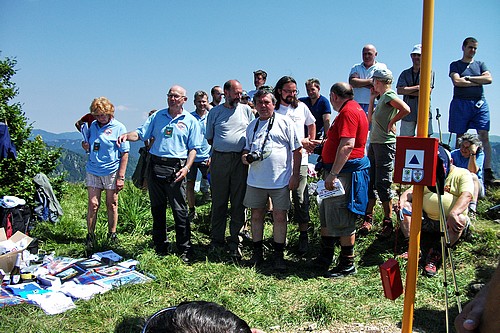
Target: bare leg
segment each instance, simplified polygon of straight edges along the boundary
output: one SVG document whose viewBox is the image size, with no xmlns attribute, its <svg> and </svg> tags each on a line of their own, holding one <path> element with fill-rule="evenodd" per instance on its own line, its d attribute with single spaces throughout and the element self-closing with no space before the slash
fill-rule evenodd
<svg viewBox="0 0 500 333">
<path fill-rule="evenodd" d="M 100 205 L 101 193 L 102 190 L 97 188 L 91 187 L 87 187 L 88 191 L 88 201 L 87 222 L 88 234 L 94 234 L 95 230 L 96 223 L 97 217 L 97 213 Z"/>
<path fill-rule="evenodd" d="M 112 233 L 116 232 L 117 223 L 118 219 L 118 192 L 115 190 L 106 190 L 106 201 L 108 221 L 108 233 Z"/>
</svg>

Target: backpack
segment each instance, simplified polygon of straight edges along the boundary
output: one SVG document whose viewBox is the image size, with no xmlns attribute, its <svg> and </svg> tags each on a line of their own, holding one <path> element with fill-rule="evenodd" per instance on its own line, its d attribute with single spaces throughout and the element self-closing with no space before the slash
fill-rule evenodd
<svg viewBox="0 0 500 333">
<path fill-rule="evenodd" d="M 19 205 L 11 208 L 0 207 L 0 217 L 1 225 L 5 230 L 7 238 L 9 238 L 18 231 L 20 231 L 28 236 L 30 230 L 35 226 L 32 224 L 31 213 L 30 208 L 26 205 Z"/>
</svg>

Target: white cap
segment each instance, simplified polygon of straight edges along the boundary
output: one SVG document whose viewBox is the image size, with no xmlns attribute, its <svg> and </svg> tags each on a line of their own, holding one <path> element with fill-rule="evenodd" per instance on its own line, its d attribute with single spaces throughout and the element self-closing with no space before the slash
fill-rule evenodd
<svg viewBox="0 0 500 333">
<path fill-rule="evenodd" d="M 411 52 L 411 54 L 421 54 L 421 50 L 422 46 L 421 44 L 418 44 L 414 46 Z"/>
</svg>

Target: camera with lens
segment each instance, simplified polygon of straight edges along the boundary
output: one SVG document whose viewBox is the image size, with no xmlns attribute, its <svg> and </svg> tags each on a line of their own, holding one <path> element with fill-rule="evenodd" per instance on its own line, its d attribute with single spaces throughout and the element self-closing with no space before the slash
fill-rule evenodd
<svg viewBox="0 0 500 333">
<path fill-rule="evenodd" d="M 323 145 L 324 144 L 320 144 L 318 145 L 313 149 L 313 153 L 318 155 L 322 155 Z"/>
<path fill-rule="evenodd" d="M 263 160 L 262 153 L 258 151 L 253 151 L 255 152 L 251 152 L 246 155 L 246 161 L 249 163 L 251 163 L 258 160 Z"/>
</svg>

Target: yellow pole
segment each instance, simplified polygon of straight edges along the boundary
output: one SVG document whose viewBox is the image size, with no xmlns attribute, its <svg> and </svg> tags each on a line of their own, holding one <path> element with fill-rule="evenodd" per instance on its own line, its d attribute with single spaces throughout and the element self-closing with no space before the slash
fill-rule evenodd
<svg viewBox="0 0 500 333">
<path fill-rule="evenodd" d="M 409 253 L 406 276 L 406 285 L 402 326 L 402 333 L 412 333 L 415 297 L 418 268 L 418 260 L 420 245 L 420 240 L 423 198 L 423 185 L 414 185 L 412 203 L 412 220 L 410 230 Z M 434 0 L 424 0 L 423 12 L 422 35 L 422 50 L 420 74 L 419 107 L 418 112 L 417 137 L 427 137 L 428 133 L 428 128 L 430 101 L 430 90 L 432 59 L 433 26 L 434 22 Z"/>
</svg>

